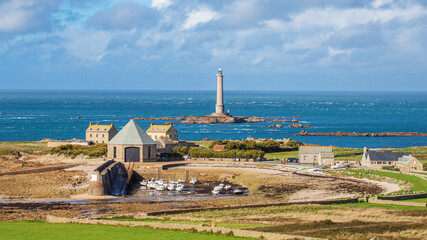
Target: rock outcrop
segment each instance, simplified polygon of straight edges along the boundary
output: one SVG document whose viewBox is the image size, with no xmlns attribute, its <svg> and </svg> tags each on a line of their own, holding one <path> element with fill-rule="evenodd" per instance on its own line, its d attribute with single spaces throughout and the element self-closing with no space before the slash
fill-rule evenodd
<svg viewBox="0 0 427 240">
<path fill-rule="evenodd" d="M 311 127 L 307 125 L 297 124 L 293 123 L 295 124 L 288 125 L 288 127 L 295 128 L 311 128 Z"/>
<path fill-rule="evenodd" d="M 184 120 L 179 123 L 190 124 L 208 124 L 227 123 L 249 123 L 262 122 L 266 121 L 262 118 L 258 117 L 252 117 L 232 116 L 228 115 L 220 116 L 216 116 L 207 115 L 203 116 L 199 116 L 201 117 L 194 116 L 190 116 Z"/>
<path fill-rule="evenodd" d="M 327 132 L 321 133 L 323 132 L 314 133 L 310 133 L 304 130 L 299 133 L 293 135 L 300 136 L 347 136 L 368 137 L 419 137 L 417 136 L 426 137 L 427 133 L 411 132 L 388 132 L 370 133 L 366 133 L 346 132 L 339 131 L 337 132 Z"/>
</svg>

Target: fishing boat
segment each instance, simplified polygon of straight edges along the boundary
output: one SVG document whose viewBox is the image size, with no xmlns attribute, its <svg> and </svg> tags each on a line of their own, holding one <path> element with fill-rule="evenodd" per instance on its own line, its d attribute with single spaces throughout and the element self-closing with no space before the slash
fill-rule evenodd
<svg viewBox="0 0 427 240">
<path fill-rule="evenodd" d="M 192 184 L 197 184 L 198 182 L 199 181 L 195 178 L 192 178 L 189 182 Z"/>
<path fill-rule="evenodd" d="M 233 192 L 233 194 L 242 194 L 246 191 L 239 189 L 234 189 Z"/>
</svg>

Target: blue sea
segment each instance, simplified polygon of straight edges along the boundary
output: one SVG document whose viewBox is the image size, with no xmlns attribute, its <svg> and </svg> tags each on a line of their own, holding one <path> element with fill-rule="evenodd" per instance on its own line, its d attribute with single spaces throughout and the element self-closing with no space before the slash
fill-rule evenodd
<svg viewBox="0 0 427 240">
<path fill-rule="evenodd" d="M 0 141 L 37 141 L 45 138 L 60 139 L 84 139 L 86 129 L 90 121 L 102 124 L 114 124 L 119 131 L 132 117 L 154 117 L 190 115 L 198 116 L 211 114 L 215 110 L 216 91 L 116 91 L 10 90 L 0 90 Z M 329 132 L 333 131 L 362 132 L 415 131 L 420 132 L 427 132 L 427 92 L 325 92 L 271 91 L 224 91 L 225 110 L 229 109 L 234 116 L 290 117 L 300 114 L 300 123 L 314 127 L 305 130 L 311 132 Z M 276 130 L 266 127 L 272 123 L 260 123 L 226 124 L 176 124 L 180 139 L 189 140 L 200 140 L 205 138 L 238 140 L 250 137 L 279 139 L 288 138 L 308 143 L 346 147 L 394 147 L 427 146 L 427 137 L 369 137 L 291 136 L 302 130 L 286 127 Z M 151 122 L 158 124 L 164 123 L 165 121 L 136 121 L 143 128 L 147 130 Z"/>
</svg>

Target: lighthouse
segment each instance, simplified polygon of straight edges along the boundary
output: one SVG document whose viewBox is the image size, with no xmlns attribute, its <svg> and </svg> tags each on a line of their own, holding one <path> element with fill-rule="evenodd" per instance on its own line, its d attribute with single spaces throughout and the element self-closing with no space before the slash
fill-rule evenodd
<svg viewBox="0 0 427 240">
<path fill-rule="evenodd" d="M 222 68 L 218 69 L 217 78 L 217 100 L 214 114 L 211 115 L 215 116 L 221 116 L 225 115 L 224 113 L 223 94 L 223 79 Z"/>
</svg>

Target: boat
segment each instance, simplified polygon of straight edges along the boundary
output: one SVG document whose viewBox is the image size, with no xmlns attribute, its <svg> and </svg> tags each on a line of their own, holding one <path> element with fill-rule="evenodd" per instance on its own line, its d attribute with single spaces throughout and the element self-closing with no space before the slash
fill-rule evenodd
<svg viewBox="0 0 427 240">
<path fill-rule="evenodd" d="M 182 186 L 178 186 L 174 189 L 179 192 L 183 191 L 184 187 Z"/>
<path fill-rule="evenodd" d="M 214 189 L 212 192 L 212 194 L 217 195 L 221 194 L 220 193 L 220 191 Z"/>
<path fill-rule="evenodd" d="M 157 185 L 155 189 L 159 191 L 164 191 L 165 189 L 166 188 L 162 185 Z"/>
<path fill-rule="evenodd" d="M 233 192 L 233 194 L 242 194 L 246 191 L 239 189 L 234 189 Z"/>
<path fill-rule="evenodd" d="M 168 185 L 167 188 L 169 191 L 174 191 L 175 189 L 175 185 Z"/>
<path fill-rule="evenodd" d="M 199 181 L 195 178 L 192 178 L 189 182 L 192 184 L 197 184 L 198 182 Z"/>
<path fill-rule="evenodd" d="M 231 185 L 227 184 L 224 188 L 226 190 L 230 190 L 231 189 Z"/>
</svg>

